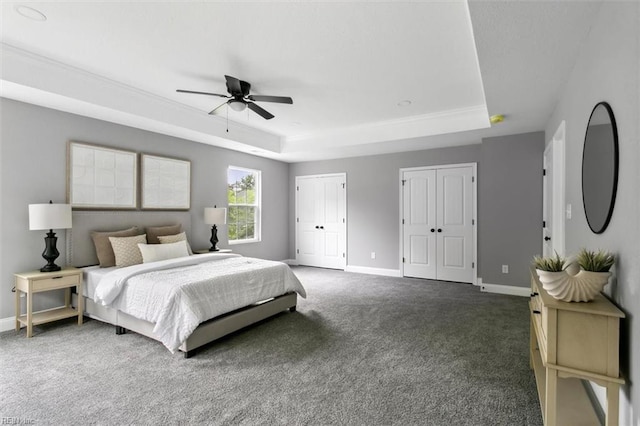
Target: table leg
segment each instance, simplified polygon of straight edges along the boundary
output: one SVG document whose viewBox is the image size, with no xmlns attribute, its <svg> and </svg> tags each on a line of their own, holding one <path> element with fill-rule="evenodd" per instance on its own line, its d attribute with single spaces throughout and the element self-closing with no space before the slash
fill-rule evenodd
<svg viewBox="0 0 640 426">
<path fill-rule="evenodd" d="M 606 417 L 605 426 L 618 426 L 619 418 L 619 383 L 607 383 L 606 392 L 607 398 Z"/>
<path fill-rule="evenodd" d="M 21 326 L 21 325 L 19 321 L 19 317 L 21 313 L 20 300 L 20 293 L 21 293 L 16 287 L 15 294 L 15 331 L 19 331 Z"/>
<path fill-rule="evenodd" d="M 82 283 L 80 283 L 77 287 L 77 293 L 78 291 L 77 298 L 78 320 L 78 325 L 82 325 L 83 323 L 84 301 L 84 299 L 82 289 Z"/>
<path fill-rule="evenodd" d="M 556 426 L 557 410 L 557 381 L 558 379 L 557 370 L 550 368 L 546 368 L 546 385 L 545 400 L 546 398 L 545 409 L 544 424 L 547 426 Z"/>
<path fill-rule="evenodd" d="M 28 292 L 27 293 L 27 337 L 30 338 L 32 337 L 33 326 L 32 321 L 33 313 L 32 315 L 33 310 L 32 299 L 32 292 L 30 291 Z"/>
</svg>

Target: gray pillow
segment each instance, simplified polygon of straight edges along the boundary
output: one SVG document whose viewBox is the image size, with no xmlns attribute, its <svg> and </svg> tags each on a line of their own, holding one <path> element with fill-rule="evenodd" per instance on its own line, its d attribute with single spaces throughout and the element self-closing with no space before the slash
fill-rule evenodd
<svg viewBox="0 0 640 426">
<path fill-rule="evenodd" d="M 109 237 L 126 237 L 138 235 L 140 233 L 138 228 L 135 226 L 124 230 L 116 231 L 95 231 L 91 232 L 91 237 L 93 241 L 101 268 L 116 266 L 115 256 Z"/>
<path fill-rule="evenodd" d="M 161 243 L 157 236 L 175 235 L 181 233 L 181 224 L 174 224 L 176 225 L 162 226 L 146 227 L 147 243 L 150 244 L 159 244 Z"/>
</svg>

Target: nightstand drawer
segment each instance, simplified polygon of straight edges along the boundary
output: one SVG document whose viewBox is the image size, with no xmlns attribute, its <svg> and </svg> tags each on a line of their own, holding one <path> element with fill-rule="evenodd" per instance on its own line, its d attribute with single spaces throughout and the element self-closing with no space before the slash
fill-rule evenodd
<svg viewBox="0 0 640 426">
<path fill-rule="evenodd" d="M 80 276 L 78 273 L 73 275 L 69 275 L 47 278 L 48 279 L 34 280 L 32 282 L 32 291 L 36 292 L 52 290 L 62 288 L 67 288 L 71 286 L 79 284 Z"/>
</svg>

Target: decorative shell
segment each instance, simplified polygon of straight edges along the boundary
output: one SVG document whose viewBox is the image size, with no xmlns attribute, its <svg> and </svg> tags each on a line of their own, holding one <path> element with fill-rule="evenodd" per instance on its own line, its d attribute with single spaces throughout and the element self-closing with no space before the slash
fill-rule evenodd
<svg viewBox="0 0 640 426">
<path fill-rule="evenodd" d="M 608 282 L 611 272 L 594 272 L 581 270 L 575 274 L 572 274 L 567 271 L 553 272 L 540 270 L 536 269 L 540 281 L 544 289 L 554 298 L 567 302 L 587 302 L 593 300 L 597 294 L 601 291 Z"/>
</svg>

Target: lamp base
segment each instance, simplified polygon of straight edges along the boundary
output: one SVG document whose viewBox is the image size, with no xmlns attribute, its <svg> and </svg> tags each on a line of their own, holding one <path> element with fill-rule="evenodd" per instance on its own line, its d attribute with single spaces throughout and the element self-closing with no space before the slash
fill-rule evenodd
<svg viewBox="0 0 640 426">
<path fill-rule="evenodd" d="M 53 272 L 60 271 L 62 268 L 60 266 L 53 264 L 50 265 L 48 264 L 46 265 L 40 269 L 40 272 Z"/>
<path fill-rule="evenodd" d="M 215 224 L 212 227 L 212 233 L 210 241 L 212 245 L 212 246 L 209 250 L 210 252 L 219 251 L 219 250 L 216 246 L 217 242 L 218 244 L 217 232 L 217 228 Z"/>
<path fill-rule="evenodd" d="M 46 234 L 45 241 L 45 249 L 41 256 L 49 263 L 39 270 L 42 272 L 51 272 L 60 271 L 62 268 L 54 263 L 55 259 L 60 255 L 56 247 L 57 239 L 56 234 L 51 230 Z"/>
</svg>

